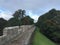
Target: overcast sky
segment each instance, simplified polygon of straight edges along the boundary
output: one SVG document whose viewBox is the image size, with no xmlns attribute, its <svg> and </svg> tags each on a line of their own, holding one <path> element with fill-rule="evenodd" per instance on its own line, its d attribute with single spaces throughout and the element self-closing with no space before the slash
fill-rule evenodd
<svg viewBox="0 0 60 45">
<path fill-rule="evenodd" d="M 0 0 L 0 10 L 3 10 L 2 12 L 5 12 L 6 9 L 6 12 L 8 11 L 9 13 L 14 13 L 15 11 L 19 9 L 25 9 L 27 12 L 28 15 L 30 15 L 31 17 L 34 18 L 36 21 L 39 16 L 47 12 L 47 11 L 53 8 L 60 10 L 60 0 Z M 1 14 L 0 17 L 5 17 L 5 18 L 8 17 L 8 14 L 7 13 L 4 13 L 4 14 L 7 14 L 7 16 L 6 17 L 1 15 Z M 9 14 L 9 15 L 11 15 Z M 10 16 L 9 17 L 10 17 Z M 34 17 L 35 16 L 35 17 Z"/>
</svg>

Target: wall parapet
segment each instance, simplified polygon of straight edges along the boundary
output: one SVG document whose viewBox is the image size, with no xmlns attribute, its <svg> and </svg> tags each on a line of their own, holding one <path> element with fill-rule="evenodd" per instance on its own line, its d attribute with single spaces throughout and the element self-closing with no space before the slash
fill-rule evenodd
<svg viewBox="0 0 60 45">
<path fill-rule="evenodd" d="M 29 29 L 33 27 L 33 25 L 22 25 L 22 27 L 21 25 L 19 29 L 19 26 L 9 27 L 4 28 L 3 32 L 3 36 L 0 36 L 0 45 L 7 45 L 5 44 L 11 41 L 16 37 L 17 37 Z"/>
</svg>

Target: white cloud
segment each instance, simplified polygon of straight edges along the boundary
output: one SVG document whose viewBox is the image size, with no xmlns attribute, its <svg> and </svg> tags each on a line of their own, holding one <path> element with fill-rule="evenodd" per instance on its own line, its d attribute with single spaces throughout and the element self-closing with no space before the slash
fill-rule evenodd
<svg viewBox="0 0 60 45">
<path fill-rule="evenodd" d="M 52 8 L 60 9 L 60 5 L 59 4 L 60 4 L 60 0 L 0 0 L 0 6 L 1 8 L 4 8 L 11 11 L 11 12 L 13 12 L 19 9 L 32 10 L 33 12 L 31 12 L 28 15 L 30 15 L 33 19 L 37 20 L 39 16 L 39 14 L 42 14 L 49 10 Z M 5 19 L 7 19 L 11 17 L 11 15 L 9 13 L 3 13 L 0 15 L 0 17 L 6 18 Z M 34 12 L 34 13 L 33 12 Z"/>
<path fill-rule="evenodd" d="M 25 13 L 27 14 L 32 18 L 34 19 L 34 22 L 37 22 L 39 15 L 35 14 L 33 14 L 31 10 L 29 10 Z"/>
<path fill-rule="evenodd" d="M 0 10 L 0 18 L 5 18 L 3 19 L 8 20 L 13 17 L 11 14 L 11 12 L 7 11 Z"/>
<path fill-rule="evenodd" d="M 4 10 L 0 10 L 0 18 L 4 18 L 4 19 L 8 20 L 13 17 L 11 12 Z M 32 18 L 34 19 L 34 22 L 37 22 L 39 16 L 37 14 L 33 14 L 31 10 L 27 10 L 26 13 L 27 14 Z"/>
<path fill-rule="evenodd" d="M 34 20 L 34 22 L 37 22 L 39 16 L 35 15 L 36 16 L 31 16 Z"/>
</svg>

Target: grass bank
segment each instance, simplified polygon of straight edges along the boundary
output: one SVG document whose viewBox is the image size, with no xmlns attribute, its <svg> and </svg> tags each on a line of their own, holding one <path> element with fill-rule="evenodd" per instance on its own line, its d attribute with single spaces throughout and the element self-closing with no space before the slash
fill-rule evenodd
<svg viewBox="0 0 60 45">
<path fill-rule="evenodd" d="M 55 43 L 50 40 L 45 36 L 41 33 L 39 32 L 39 28 L 36 28 L 35 33 L 34 31 L 34 35 L 32 41 L 32 45 L 57 45 Z"/>
</svg>

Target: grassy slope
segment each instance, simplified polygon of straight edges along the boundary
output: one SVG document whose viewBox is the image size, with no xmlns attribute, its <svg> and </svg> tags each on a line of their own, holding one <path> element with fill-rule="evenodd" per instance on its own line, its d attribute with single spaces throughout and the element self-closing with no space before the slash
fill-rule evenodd
<svg viewBox="0 0 60 45">
<path fill-rule="evenodd" d="M 50 40 L 42 34 L 40 33 L 38 27 L 35 32 L 35 34 L 33 38 L 32 45 L 57 45 L 55 43 Z"/>
</svg>

